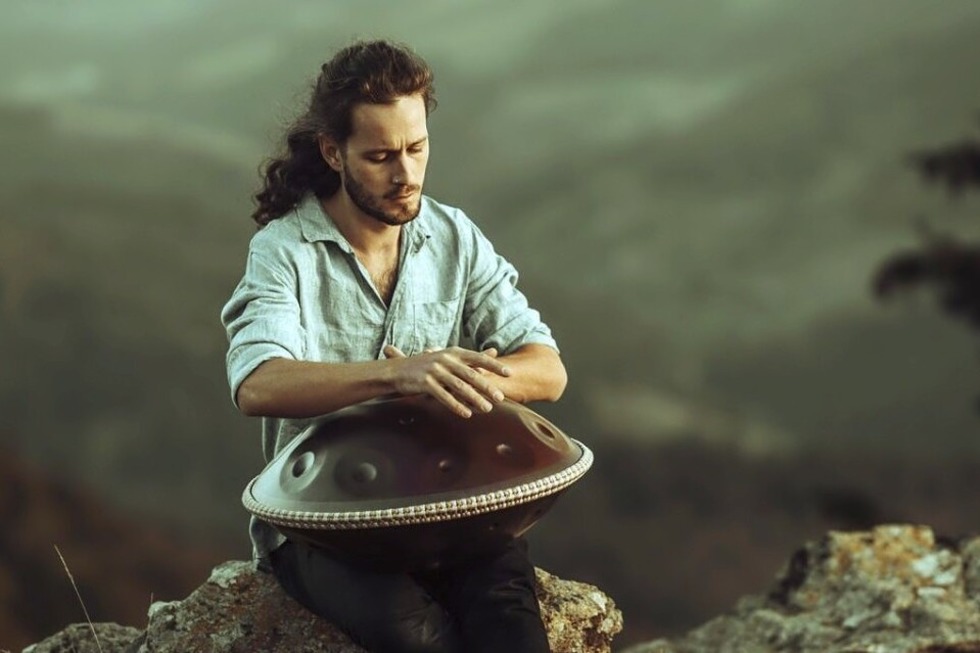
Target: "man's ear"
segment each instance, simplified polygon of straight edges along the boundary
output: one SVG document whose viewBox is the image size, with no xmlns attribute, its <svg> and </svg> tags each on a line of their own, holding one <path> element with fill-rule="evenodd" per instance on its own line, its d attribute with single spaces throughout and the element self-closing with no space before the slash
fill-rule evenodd
<svg viewBox="0 0 980 653">
<path fill-rule="evenodd" d="M 324 161 L 335 171 L 339 173 L 343 168 L 340 145 L 323 135 L 318 135 L 317 138 L 319 148 Z"/>
</svg>

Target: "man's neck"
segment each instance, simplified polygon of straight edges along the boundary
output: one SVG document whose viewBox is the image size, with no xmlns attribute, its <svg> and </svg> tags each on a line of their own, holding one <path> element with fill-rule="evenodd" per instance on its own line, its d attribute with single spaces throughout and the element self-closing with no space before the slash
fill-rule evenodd
<svg viewBox="0 0 980 653">
<path fill-rule="evenodd" d="M 397 250 L 402 227 L 389 225 L 363 213 L 350 199 L 348 195 L 341 189 L 330 197 L 321 201 L 322 207 L 328 218 L 332 220 L 342 234 L 356 251 L 366 255 L 376 255 Z"/>
</svg>

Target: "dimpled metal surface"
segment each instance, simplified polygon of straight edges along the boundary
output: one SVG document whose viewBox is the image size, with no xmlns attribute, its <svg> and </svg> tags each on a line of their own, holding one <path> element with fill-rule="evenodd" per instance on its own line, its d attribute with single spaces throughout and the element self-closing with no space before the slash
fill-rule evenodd
<svg viewBox="0 0 980 653">
<path fill-rule="evenodd" d="M 528 407 L 509 401 L 464 420 L 428 397 L 412 396 L 366 402 L 323 416 L 287 445 L 245 489 L 242 502 L 252 514 L 275 525 L 284 534 L 325 548 L 341 557 L 377 566 L 403 568 L 434 567 L 468 555 L 477 555 L 527 531 L 552 504 L 559 494 L 589 470 L 592 453 Z"/>
</svg>

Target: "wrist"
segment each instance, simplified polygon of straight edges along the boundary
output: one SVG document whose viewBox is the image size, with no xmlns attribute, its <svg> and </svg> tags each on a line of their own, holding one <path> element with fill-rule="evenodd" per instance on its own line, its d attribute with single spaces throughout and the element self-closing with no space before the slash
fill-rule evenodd
<svg viewBox="0 0 980 653">
<path fill-rule="evenodd" d="M 398 371 L 399 363 L 398 359 L 392 358 L 382 360 L 378 361 L 379 372 L 377 378 L 381 394 L 390 394 L 398 392 Z"/>
</svg>

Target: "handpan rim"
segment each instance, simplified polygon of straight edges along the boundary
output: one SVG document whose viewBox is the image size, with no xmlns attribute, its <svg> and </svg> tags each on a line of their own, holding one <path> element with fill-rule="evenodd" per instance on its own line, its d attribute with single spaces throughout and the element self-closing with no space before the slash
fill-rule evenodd
<svg viewBox="0 0 980 653">
<path fill-rule="evenodd" d="M 472 496 L 440 501 L 432 501 L 422 504 L 382 509 L 337 512 L 297 510 L 271 508 L 255 499 L 251 491 L 259 476 L 252 479 L 243 491 L 242 502 L 247 511 L 260 519 L 279 527 L 319 530 L 349 530 L 431 523 L 452 520 L 491 512 L 518 505 L 529 503 L 564 490 L 587 472 L 593 461 L 593 454 L 583 443 L 571 438 L 567 439 L 579 447 L 581 454 L 577 461 L 563 470 L 540 479 L 512 487 L 481 493 L 476 487 Z"/>
</svg>

